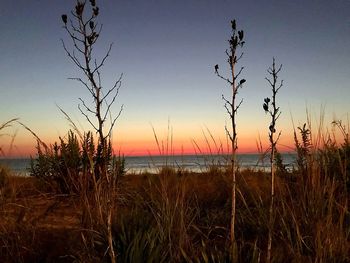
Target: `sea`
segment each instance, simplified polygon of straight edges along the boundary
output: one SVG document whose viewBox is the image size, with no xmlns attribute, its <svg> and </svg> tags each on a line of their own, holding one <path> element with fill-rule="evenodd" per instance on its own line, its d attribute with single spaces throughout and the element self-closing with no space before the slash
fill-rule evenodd
<svg viewBox="0 0 350 263">
<path fill-rule="evenodd" d="M 129 173 L 158 172 L 163 166 L 168 166 L 195 172 L 202 172 L 207 170 L 211 165 L 223 165 L 229 163 L 229 157 L 226 155 L 174 155 L 170 156 L 125 156 L 125 164 L 126 172 Z M 237 154 L 237 160 L 240 168 L 258 169 L 261 170 L 268 171 L 270 166 L 269 161 L 269 157 L 262 158 L 262 154 Z M 30 171 L 31 159 L 25 158 L 0 158 L 0 165 L 5 166 L 12 170 L 16 175 L 30 176 Z M 283 163 L 287 169 L 291 170 L 295 167 L 296 159 L 295 153 L 283 153 L 282 156 Z"/>
</svg>

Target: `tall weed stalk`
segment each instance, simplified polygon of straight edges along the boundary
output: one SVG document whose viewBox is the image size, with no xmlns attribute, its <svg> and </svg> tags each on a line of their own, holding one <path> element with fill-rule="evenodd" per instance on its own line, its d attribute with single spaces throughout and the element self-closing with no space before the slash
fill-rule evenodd
<svg viewBox="0 0 350 263">
<path fill-rule="evenodd" d="M 229 48 L 226 52 L 227 58 L 227 62 L 229 65 L 231 76 L 227 78 L 222 76 L 219 72 L 219 66 L 215 64 L 215 72 L 217 76 L 225 81 L 229 84 L 231 91 L 231 98 L 227 100 L 223 94 L 221 99 L 223 99 L 225 108 L 230 118 L 231 124 L 231 129 L 225 127 L 228 138 L 229 137 L 231 144 L 231 163 L 232 185 L 231 217 L 230 230 L 231 252 L 232 260 L 236 261 L 235 257 L 236 253 L 235 227 L 236 209 L 236 173 L 237 167 L 236 152 L 238 148 L 236 122 L 237 112 L 243 101 L 237 102 L 237 96 L 239 89 L 243 87 L 243 84 L 247 81 L 244 79 L 238 79 L 243 70 L 242 66 L 237 72 L 236 66 L 238 62 L 242 57 L 244 53 L 238 54 L 238 48 L 242 48 L 245 44 L 244 37 L 244 31 L 237 29 L 235 20 L 231 20 L 231 28 L 232 34 L 229 40 Z"/>
</svg>

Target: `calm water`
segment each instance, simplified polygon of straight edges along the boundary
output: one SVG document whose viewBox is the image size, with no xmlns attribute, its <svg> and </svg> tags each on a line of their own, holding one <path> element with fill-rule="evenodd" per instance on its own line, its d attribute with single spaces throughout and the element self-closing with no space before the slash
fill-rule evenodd
<svg viewBox="0 0 350 263">
<path fill-rule="evenodd" d="M 208 166 L 214 164 L 223 164 L 227 163 L 227 156 L 215 155 L 214 156 L 202 155 L 184 155 L 180 156 L 149 156 L 125 157 L 127 172 L 134 172 L 138 173 L 144 171 L 154 172 L 166 165 L 178 168 L 181 168 L 192 171 L 205 171 Z M 239 154 L 237 157 L 239 164 L 242 168 L 248 168 L 269 169 L 269 159 L 267 158 L 261 161 L 261 155 L 255 154 Z M 0 164 L 8 166 L 11 169 L 17 174 L 28 175 L 30 166 L 30 159 L 0 159 Z M 292 168 L 295 161 L 295 154 L 282 154 L 283 161 L 287 168 Z"/>
<path fill-rule="evenodd" d="M 168 165 L 176 168 L 180 168 L 192 171 L 205 171 L 209 164 L 223 164 L 227 163 L 227 157 L 220 155 L 182 155 L 180 156 L 147 156 L 125 157 L 125 160 L 127 172 L 134 172 L 139 173 L 144 171 L 155 172 L 159 170 L 162 166 Z M 261 155 L 257 154 L 239 154 L 237 157 L 239 164 L 242 168 L 269 169 L 269 159 L 261 160 Z M 7 166 L 17 174 L 25 175 L 29 175 L 30 159 L 0 159 L 0 163 Z M 295 161 L 295 154 L 282 154 L 283 161 L 287 168 L 292 168 Z"/>
</svg>

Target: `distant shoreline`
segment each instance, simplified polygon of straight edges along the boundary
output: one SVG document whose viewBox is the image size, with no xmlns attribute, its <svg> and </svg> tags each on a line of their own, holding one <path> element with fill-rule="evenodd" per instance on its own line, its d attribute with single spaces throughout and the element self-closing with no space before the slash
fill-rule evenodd
<svg viewBox="0 0 350 263">
<path fill-rule="evenodd" d="M 200 157 L 221 156 L 229 156 L 232 154 L 230 153 L 216 154 L 204 153 L 200 154 L 192 153 L 186 153 L 182 154 L 171 154 L 163 155 L 159 154 L 139 155 L 119 155 L 127 158 L 144 158 L 157 157 L 155 158 L 162 157 L 169 157 L 196 156 Z M 17 157 L 13 156 L 0 156 L 0 160 L 9 160 L 14 159 L 18 160 L 23 159 L 31 159 L 31 158 L 35 159 L 35 156 L 30 156 L 26 157 L 20 156 Z M 254 155 L 262 155 L 261 153 L 257 152 L 253 152 L 249 153 L 237 153 L 237 156 L 242 156 L 249 155 L 253 156 Z M 294 151 L 290 151 L 292 152 L 279 152 L 283 155 L 294 155 L 298 154 Z M 117 156 L 119 156 L 118 155 L 114 155 Z"/>
<path fill-rule="evenodd" d="M 213 155 L 203 154 L 201 155 L 165 155 L 131 156 L 125 156 L 125 169 L 127 173 L 136 173 L 149 172 L 156 173 L 165 166 L 172 167 L 176 169 L 182 169 L 195 172 L 201 172 L 205 171 L 210 167 L 214 165 L 221 166 L 225 166 L 229 161 L 229 155 Z M 237 159 L 240 167 L 242 168 L 267 170 L 270 168 L 269 157 L 267 154 L 263 159 L 261 154 L 238 154 Z M 31 163 L 31 158 L 0 158 L 0 164 L 3 164 L 16 173 L 28 175 Z M 282 153 L 282 158 L 285 165 L 289 170 L 294 168 L 296 157 L 296 153 Z"/>
</svg>

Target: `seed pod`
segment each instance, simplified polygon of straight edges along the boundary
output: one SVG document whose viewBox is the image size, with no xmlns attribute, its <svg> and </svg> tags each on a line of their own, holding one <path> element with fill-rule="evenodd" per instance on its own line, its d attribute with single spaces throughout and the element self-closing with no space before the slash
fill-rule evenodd
<svg viewBox="0 0 350 263">
<path fill-rule="evenodd" d="M 93 30 L 94 26 L 94 22 L 92 21 L 90 21 L 89 24 L 91 30 Z"/>
<path fill-rule="evenodd" d="M 99 8 L 98 7 L 94 7 L 96 8 L 93 8 L 93 14 L 94 16 L 98 16 L 99 12 Z"/>
<path fill-rule="evenodd" d="M 90 46 L 93 42 L 93 37 L 92 36 L 88 36 L 87 39 L 87 40 Z"/>
<path fill-rule="evenodd" d="M 233 61 L 233 57 L 231 56 L 230 55 L 228 61 L 231 65 Z"/>
<path fill-rule="evenodd" d="M 233 30 L 236 30 L 236 21 L 234 20 L 231 21 L 231 26 Z"/>
<path fill-rule="evenodd" d="M 270 101 L 270 97 L 269 99 L 268 97 L 264 99 L 264 102 L 268 104 Z"/>
<path fill-rule="evenodd" d="M 240 40 L 242 40 L 244 36 L 243 30 L 239 31 L 238 30 L 238 35 Z"/>
<path fill-rule="evenodd" d="M 65 14 L 64 13 L 61 17 L 64 24 L 67 24 L 67 15 Z"/>
<path fill-rule="evenodd" d="M 219 65 L 217 63 L 214 68 L 215 68 L 215 72 L 218 73 Z"/>
<path fill-rule="evenodd" d="M 84 8 L 84 4 L 83 4 L 79 2 L 76 6 L 76 8 L 75 6 L 77 16 L 81 16 L 83 13 Z"/>
<path fill-rule="evenodd" d="M 268 111 L 268 106 L 265 102 L 263 105 L 263 108 L 266 114 Z"/>
<path fill-rule="evenodd" d="M 271 133 L 275 133 L 276 131 L 273 125 L 271 125 L 270 124 L 269 129 Z"/>
</svg>

